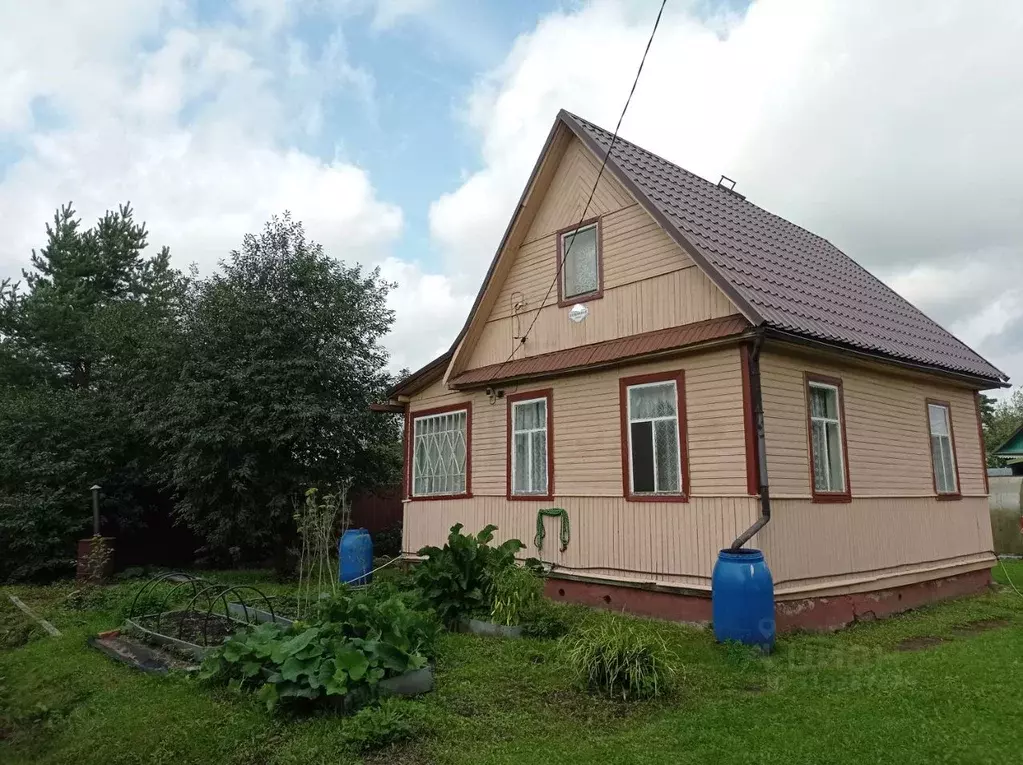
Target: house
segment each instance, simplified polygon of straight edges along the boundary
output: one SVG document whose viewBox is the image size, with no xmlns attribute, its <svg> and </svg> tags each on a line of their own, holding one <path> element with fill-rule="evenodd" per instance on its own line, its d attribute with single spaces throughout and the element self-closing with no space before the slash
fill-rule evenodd
<svg viewBox="0 0 1023 765">
<path fill-rule="evenodd" d="M 711 572 L 719 550 L 745 540 L 763 550 L 774 577 L 779 627 L 829 628 L 988 587 L 993 556 L 976 391 L 1007 385 L 1005 375 L 823 239 L 631 143 L 619 139 L 599 172 L 613 136 L 564 110 L 557 117 L 468 317 L 449 351 L 395 385 L 384 408 L 405 413 L 406 457 L 404 552 L 442 543 L 453 523 L 474 530 L 496 523 L 501 538 L 517 537 L 552 566 L 548 596 L 685 621 L 709 621 Z M 537 515 L 546 508 L 564 508 L 571 524 L 567 547 L 558 543 L 562 519 Z M 539 553 L 534 542 L 538 521 L 545 532 Z"/>
<path fill-rule="evenodd" d="M 993 452 L 993 456 L 998 457 L 1004 460 L 1006 469 L 1009 471 L 1006 475 L 1019 476 L 1023 475 L 1023 424 L 1010 437 Z"/>
</svg>

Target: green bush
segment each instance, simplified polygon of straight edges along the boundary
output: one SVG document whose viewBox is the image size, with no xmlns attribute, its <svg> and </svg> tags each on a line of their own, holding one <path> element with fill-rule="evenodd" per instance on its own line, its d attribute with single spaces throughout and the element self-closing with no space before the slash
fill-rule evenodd
<svg viewBox="0 0 1023 765">
<path fill-rule="evenodd" d="M 402 538 L 402 523 L 400 521 L 395 524 L 383 530 L 377 532 L 372 535 L 373 547 L 374 555 L 381 556 L 395 557 L 401 554 Z"/>
<path fill-rule="evenodd" d="M 642 699 L 655 697 L 669 689 L 678 672 L 677 658 L 671 653 L 662 639 L 643 627 L 641 623 L 617 616 L 601 616 L 562 639 L 567 658 L 582 684 L 592 692 L 623 699 Z"/>
<path fill-rule="evenodd" d="M 394 697 L 382 698 L 379 705 L 365 707 L 352 716 L 345 724 L 343 735 L 344 742 L 353 749 L 363 752 L 416 738 L 428 732 L 429 728 L 426 712 L 422 706 L 415 702 Z"/>
<path fill-rule="evenodd" d="M 515 553 L 525 548 L 521 540 L 511 539 L 494 548 L 490 546 L 496 526 L 488 525 L 475 536 L 461 534 L 462 524 L 457 524 L 451 528 L 447 543 L 443 548 L 427 547 L 420 549 L 418 554 L 428 558 L 415 570 L 414 581 L 423 594 L 427 602 L 437 613 L 446 626 L 453 629 L 464 619 L 476 616 L 489 617 L 493 606 L 493 581 L 502 571 L 515 565 Z"/>
<path fill-rule="evenodd" d="M 542 598 L 543 588 L 543 580 L 539 575 L 528 567 L 513 565 L 503 568 L 494 574 L 492 585 L 492 605 L 491 618 L 493 622 L 507 626 L 515 626 L 522 623 L 524 613 Z"/>
</svg>

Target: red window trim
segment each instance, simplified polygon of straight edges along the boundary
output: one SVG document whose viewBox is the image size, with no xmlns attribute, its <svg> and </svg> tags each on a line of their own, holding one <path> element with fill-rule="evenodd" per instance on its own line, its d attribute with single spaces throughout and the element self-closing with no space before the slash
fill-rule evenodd
<svg viewBox="0 0 1023 765">
<path fill-rule="evenodd" d="M 619 378 L 619 384 L 623 496 L 628 502 L 688 502 L 691 491 L 690 481 L 684 370 L 675 370 L 666 372 Z M 676 381 L 678 428 L 682 486 L 683 490 L 681 494 L 634 494 L 631 489 L 630 471 L 628 404 L 628 388 L 634 385 L 668 381 Z"/>
<path fill-rule="evenodd" d="M 555 233 L 556 241 L 556 266 L 558 297 L 558 307 L 565 307 L 602 298 L 604 290 L 603 272 L 602 231 L 601 217 L 597 216 L 559 230 Z M 562 260 L 563 256 L 563 238 L 565 234 L 596 224 L 597 272 L 597 291 L 570 297 L 564 297 L 564 276 Z"/>
<path fill-rule="evenodd" d="M 805 397 L 809 483 L 813 503 L 846 503 L 852 501 L 847 440 L 847 426 L 844 405 L 844 390 L 841 378 L 820 375 L 805 370 L 804 375 L 804 393 Z M 815 487 L 813 463 L 812 426 L 811 414 L 810 385 L 815 382 L 836 387 L 838 394 L 839 416 L 842 437 L 841 442 L 845 487 L 843 492 L 819 492 Z"/>
<path fill-rule="evenodd" d="M 406 461 L 405 480 L 408 491 L 408 498 L 415 502 L 471 498 L 472 460 L 472 405 L 471 401 L 461 403 L 415 411 L 408 414 L 406 433 Z M 414 449 L 413 428 L 415 419 L 449 412 L 466 410 L 466 489 L 464 493 L 454 494 L 418 496 L 413 495 L 414 484 L 412 478 Z"/>
<path fill-rule="evenodd" d="M 956 445 L 953 421 L 950 402 L 931 398 L 926 398 L 924 412 L 926 420 L 926 430 L 928 438 L 928 448 L 927 452 L 930 458 L 932 474 L 932 484 L 936 498 L 940 501 L 949 501 L 962 500 L 962 487 L 959 472 L 959 459 Z M 953 453 L 953 459 L 955 464 L 956 492 L 939 492 L 933 462 L 929 409 L 931 405 L 940 406 L 945 408 L 948 416 L 950 440 Z M 986 474 L 986 459 L 984 471 Z"/>
<path fill-rule="evenodd" d="M 756 448 L 757 440 L 755 418 L 753 407 L 750 374 L 750 359 L 751 349 L 749 345 L 741 345 L 740 349 L 744 428 L 747 482 L 747 493 L 751 496 L 759 496 L 760 488 L 759 463 L 757 459 Z"/>
<path fill-rule="evenodd" d="M 977 428 L 980 450 L 980 455 L 981 465 L 984 482 L 985 494 L 990 494 L 989 480 L 987 472 L 987 462 L 986 447 L 982 425 L 982 412 L 980 400 L 980 391 L 974 391 L 974 398 L 976 414 Z M 933 461 L 932 463 L 932 473 L 933 471 Z"/>
<path fill-rule="evenodd" d="M 506 498 L 510 501 L 537 501 L 552 500 L 555 492 L 554 481 L 555 474 L 554 465 L 553 395 L 553 388 L 548 388 L 511 394 L 506 396 Z M 547 492 L 543 494 L 513 494 L 512 473 L 512 412 L 513 404 L 520 401 L 533 400 L 542 398 L 546 401 L 547 475 Z"/>
</svg>

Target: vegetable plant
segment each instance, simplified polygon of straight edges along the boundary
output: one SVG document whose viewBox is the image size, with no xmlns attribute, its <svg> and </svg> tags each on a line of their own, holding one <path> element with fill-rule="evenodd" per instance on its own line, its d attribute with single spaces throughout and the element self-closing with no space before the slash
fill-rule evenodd
<svg viewBox="0 0 1023 765">
<path fill-rule="evenodd" d="M 525 546 L 519 539 L 510 539 L 497 546 L 491 546 L 497 526 L 489 525 L 474 536 L 460 533 L 463 527 L 460 523 L 452 527 L 444 548 L 426 547 L 419 550 L 419 555 L 428 557 L 415 571 L 414 581 L 428 603 L 437 613 L 444 624 L 450 628 L 456 627 L 463 619 L 475 616 L 487 616 L 492 612 L 495 578 L 508 568 L 515 566 L 515 554 Z"/>
<path fill-rule="evenodd" d="M 256 690 L 270 710 L 282 703 L 323 702 L 350 708 L 374 696 L 379 681 L 427 666 L 427 651 L 438 628 L 431 614 L 414 613 L 398 596 L 377 602 L 366 595 L 350 596 L 343 593 L 317 604 L 321 615 L 333 618 L 309 625 L 298 622 L 286 628 L 274 623 L 267 623 L 240 631 L 206 658 L 200 678 L 224 681 L 238 689 Z"/>
</svg>

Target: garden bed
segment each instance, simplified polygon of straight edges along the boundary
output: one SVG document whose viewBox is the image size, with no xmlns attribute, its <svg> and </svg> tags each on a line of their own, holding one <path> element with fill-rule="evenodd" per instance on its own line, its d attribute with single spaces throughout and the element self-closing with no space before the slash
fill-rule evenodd
<svg viewBox="0 0 1023 765">
<path fill-rule="evenodd" d="M 209 649 L 221 644 L 246 623 L 219 614 L 202 611 L 177 611 L 138 617 L 124 621 L 126 629 L 152 644 L 169 648 L 185 655 L 201 660 Z"/>
</svg>

